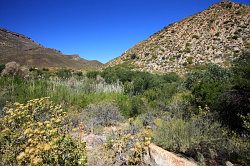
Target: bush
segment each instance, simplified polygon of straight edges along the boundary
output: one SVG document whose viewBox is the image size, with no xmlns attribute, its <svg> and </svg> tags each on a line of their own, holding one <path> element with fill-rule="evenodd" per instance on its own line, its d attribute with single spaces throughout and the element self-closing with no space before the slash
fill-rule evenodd
<svg viewBox="0 0 250 166">
<path fill-rule="evenodd" d="M 132 108 L 131 106 L 131 111 L 129 115 L 130 117 L 134 117 L 140 114 L 145 111 L 144 105 L 143 102 L 139 96 L 137 97 L 138 96 L 133 96 L 131 100 Z"/>
<path fill-rule="evenodd" d="M 5 65 L 4 64 L 0 64 L 0 74 L 5 67 Z"/>
<path fill-rule="evenodd" d="M 226 126 L 233 130 L 239 131 L 246 130 L 247 130 L 244 126 L 244 122 L 242 118 L 242 116 L 248 116 L 246 115 L 250 113 L 250 100 L 249 102 L 250 95 L 250 91 L 231 90 L 222 94 L 219 98 L 217 109 L 218 113 L 219 113 L 219 117 L 222 123 Z"/>
<path fill-rule="evenodd" d="M 179 82 L 181 79 L 179 75 L 175 73 L 170 73 L 163 75 L 163 78 L 165 82 L 170 83 L 175 82 Z"/>
<path fill-rule="evenodd" d="M 61 69 L 57 71 L 56 74 L 58 77 L 66 79 L 64 78 L 67 78 L 72 77 L 72 73 L 71 70 L 67 69 Z"/>
<path fill-rule="evenodd" d="M 86 165 L 86 159 L 85 144 L 72 140 L 70 136 L 65 133 L 62 129 L 61 121 L 63 120 L 65 113 L 59 105 L 55 105 L 46 98 L 29 100 L 26 104 L 15 103 L 8 105 L 4 108 L 4 116 L 0 118 L 0 127 L 1 131 L 0 136 L 0 142 L 1 164 L 6 165 L 76 165 Z"/>
<path fill-rule="evenodd" d="M 167 120 L 162 121 L 159 126 L 154 132 L 153 137 L 153 141 L 158 145 L 164 148 L 164 149 L 184 154 L 191 157 L 200 162 L 204 162 L 199 160 L 205 159 L 205 164 L 210 165 L 215 161 L 222 165 L 228 160 L 232 161 L 232 157 L 236 155 L 242 155 L 246 157 L 249 151 L 249 145 L 246 140 L 230 137 L 226 130 L 222 128 L 220 124 L 213 120 L 213 115 L 210 113 L 208 108 L 203 109 L 199 108 L 199 114 L 193 116 L 187 121 L 180 118 L 174 118 Z"/>
<path fill-rule="evenodd" d="M 98 74 L 100 73 L 97 71 L 90 71 L 88 72 L 87 72 L 86 76 L 88 77 L 86 78 L 95 79 L 96 79 Z"/>
<path fill-rule="evenodd" d="M 185 82 L 186 88 L 190 90 L 195 97 L 196 99 L 196 104 L 199 105 L 203 106 L 207 105 L 213 109 L 214 109 L 217 103 L 218 99 L 219 96 L 224 92 L 229 89 L 230 89 L 232 80 L 232 73 L 227 69 L 222 68 L 216 65 L 207 65 L 209 66 L 205 69 L 189 73 Z"/>
<path fill-rule="evenodd" d="M 118 122 L 122 120 L 122 117 L 117 106 L 112 103 L 101 103 L 96 105 L 90 105 L 84 110 L 87 112 L 90 119 L 90 122 L 88 123 L 92 123 L 93 126 L 99 126 L 97 125 L 106 126 L 104 127 L 109 126 L 117 124 Z"/>
<path fill-rule="evenodd" d="M 246 89 L 250 89 L 250 52 L 243 52 L 233 63 L 233 68 L 232 66 L 231 70 L 233 74 L 233 88 L 235 89 L 239 89 L 243 90 Z"/>
<path fill-rule="evenodd" d="M 131 54 L 130 56 L 130 60 L 131 59 L 133 60 L 137 58 L 136 54 Z"/>
<path fill-rule="evenodd" d="M 192 64 L 193 62 L 193 57 L 188 57 L 187 60 L 188 64 Z"/>
</svg>

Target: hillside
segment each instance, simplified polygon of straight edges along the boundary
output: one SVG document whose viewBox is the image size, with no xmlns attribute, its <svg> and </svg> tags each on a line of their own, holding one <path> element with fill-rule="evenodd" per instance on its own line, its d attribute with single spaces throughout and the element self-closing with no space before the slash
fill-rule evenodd
<svg viewBox="0 0 250 166">
<path fill-rule="evenodd" d="M 96 69 L 103 64 L 98 61 L 94 61 L 96 60 L 91 61 L 83 59 L 81 59 L 79 55 L 63 55 L 60 51 L 50 48 L 46 48 L 40 44 L 35 42 L 30 38 L 18 33 L 11 32 L 5 29 L 0 29 L 0 63 L 6 63 L 11 61 L 15 61 L 21 64 L 21 65 L 25 65 L 31 67 L 36 67 L 40 68 L 49 67 L 63 67 L 75 69 Z"/>
<path fill-rule="evenodd" d="M 147 39 L 137 44 L 133 47 L 125 52 L 119 57 L 109 62 L 107 66 L 112 66 L 126 62 L 134 65 L 141 70 L 161 72 L 165 73 L 168 72 L 175 72 L 182 73 L 196 65 L 210 63 L 215 63 L 224 66 L 230 66 L 230 61 L 236 57 L 242 50 L 250 48 L 250 6 L 229 2 L 220 2 L 201 12 L 175 23 L 169 25 L 151 36 Z"/>
</svg>

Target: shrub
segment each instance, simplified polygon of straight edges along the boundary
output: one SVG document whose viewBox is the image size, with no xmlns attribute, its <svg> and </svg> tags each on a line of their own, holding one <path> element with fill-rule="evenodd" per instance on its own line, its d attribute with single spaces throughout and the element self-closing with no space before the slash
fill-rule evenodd
<svg viewBox="0 0 250 166">
<path fill-rule="evenodd" d="M 60 105 L 55 105 L 46 98 L 29 100 L 26 104 L 15 103 L 12 105 L 7 105 L 4 109 L 4 116 L 0 120 L 0 127 L 1 131 L 0 136 L 0 142 L 1 164 L 6 165 L 70 165 L 86 165 L 86 159 L 85 144 L 72 140 L 70 136 L 65 133 L 62 129 L 61 121 L 63 120 L 65 113 Z"/>
<path fill-rule="evenodd" d="M 97 71 L 90 71 L 88 72 L 87 72 L 86 76 L 88 77 L 86 78 L 95 79 L 96 79 L 98 74 L 100 73 Z"/>
<path fill-rule="evenodd" d="M 173 95 L 167 102 L 167 107 L 169 111 L 170 112 L 176 116 L 185 118 L 189 117 L 192 112 L 190 111 L 190 107 L 192 107 L 193 100 L 193 95 L 188 91 L 184 91 L 182 92 L 178 92 Z"/>
<path fill-rule="evenodd" d="M 186 88 L 190 90 L 195 97 L 196 99 L 197 105 L 205 106 L 206 104 L 210 107 L 214 109 L 218 100 L 219 95 L 228 90 L 231 86 L 232 77 L 232 73 L 227 69 L 222 68 L 216 65 L 209 65 L 206 69 L 194 71 L 194 72 L 189 73 L 185 82 Z"/>
<path fill-rule="evenodd" d="M 67 78 L 72 77 L 72 73 L 71 70 L 67 69 L 61 69 L 57 71 L 56 74 L 58 77 L 66 79 L 64 78 Z"/>
<path fill-rule="evenodd" d="M 140 114 L 145 111 L 146 111 L 144 107 L 144 103 L 143 102 L 139 96 L 133 96 L 131 100 L 131 112 L 129 114 L 130 117 L 134 117 Z"/>
<path fill-rule="evenodd" d="M 145 153 L 146 155 L 146 150 L 151 141 L 152 130 L 148 129 L 143 129 L 135 133 L 129 133 L 125 130 L 119 131 L 115 133 L 108 138 L 108 140 L 105 145 L 106 149 L 109 153 L 111 158 L 112 158 L 113 164 L 111 165 L 145 165 L 144 158 Z"/>
<path fill-rule="evenodd" d="M 181 80 L 180 76 L 178 74 L 174 73 L 170 73 L 163 75 L 163 77 L 164 81 L 168 83 L 177 82 Z"/>
<path fill-rule="evenodd" d="M 109 126 L 117 124 L 118 122 L 122 120 L 122 117 L 117 106 L 112 103 L 99 103 L 101 104 L 93 105 L 89 105 L 85 110 L 89 115 L 90 119 L 90 123 L 95 126 L 98 125 L 105 126 Z"/>
<path fill-rule="evenodd" d="M 5 65 L 4 64 L 0 64 L 0 74 L 5 67 Z"/>
<path fill-rule="evenodd" d="M 130 56 L 130 60 L 131 59 L 133 60 L 137 58 L 136 54 L 131 54 Z"/>
<path fill-rule="evenodd" d="M 74 72 L 74 76 L 75 75 L 79 77 L 82 77 L 83 75 L 84 74 L 80 71 L 76 71 L 78 72 Z"/>
<path fill-rule="evenodd" d="M 250 89 L 250 52 L 243 52 L 233 63 L 233 68 L 232 66 L 231 70 L 233 73 L 233 88 L 235 89 L 239 89 L 243 90 Z"/>
<path fill-rule="evenodd" d="M 199 114 L 193 116 L 187 121 L 180 118 L 174 118 L 161 122 L 159 127 L 153 132 L 153 142 L 162 147 L 168 150 L 187 155 L 192 157 L 196 160 L 200 162 L 201 159 L 205 159 L 206 165 L 210 165 L 215 161 L 222 165 L 226 161 L 232 159 L 233 154 L 247 156 L 249 145 L 246 140 L 230 137 L 225 129 L 223 129 L 219 123 L 213 120 L 213 115 L 210 113 L 208 108 L 203 109 L 199 108 Z"/>
<path fill-rule="evenodd" d="M 244 126 L 244 122 L 242 118 L 242 116 L 248 116 L 246 115 L 250 113 L 250 100 L 249 102 L 250 95 L 250 91 L 240 90 L 231 90 L 222 94 L 219 98 L 217 109 L 218 113 L 219 113 L 219 117 L 223 124 L 230 128 L 230 129 L 238 131 L 246 130 L 246 128 Z"/>
<path fill-rule="evenodd" d="M 188 64 L 192 64 L 193 62 L 193 57 L 188 57 L 187 60 Z"/>
<path fill-rule="evenodd" d="M 244 45 L 246 49 L 250 49 L 250 41 L 246 41 L 245 40 Z"/>
</svg>

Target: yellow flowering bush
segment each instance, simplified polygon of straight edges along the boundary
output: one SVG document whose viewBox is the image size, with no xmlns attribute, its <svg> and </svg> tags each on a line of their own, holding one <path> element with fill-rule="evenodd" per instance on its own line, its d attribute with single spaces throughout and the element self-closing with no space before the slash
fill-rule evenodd
<svg viewBox="0 0 250 166">
<path fill-rule="evenodd" d="M 111 150 L 113 152 L 109 155 L 111 155 L 114 161 L 113 162 L 117 165 L 143 165 L 145 164 L 143 158 L 147 151 L 149 144 L 151 143 L 152 131 L 150 128 L 145 128 L 143 129 L 137 133 L 131 134 L 132 133 L 127 133 L 123 131 L 119 131 L 117 136 L 113 139 L 109 140 L 105 145 L 107 150 Z"/>
<path fill-rule="evenodd" d="M 78 141 L 72 140 L 68 134 L 64 132 L 62 123 L 65 113 L 60 105 L 56 105 L 46 97 L 43 98 L 31 100 L 24 104 L 17 103 L 11 104 L 7 104 L 3 111 L 3 115 L 0 119 L 0 163 L 4 165 L 86 165 L 87 162 L 85 148 L 85 144 Z"/>
</svg>

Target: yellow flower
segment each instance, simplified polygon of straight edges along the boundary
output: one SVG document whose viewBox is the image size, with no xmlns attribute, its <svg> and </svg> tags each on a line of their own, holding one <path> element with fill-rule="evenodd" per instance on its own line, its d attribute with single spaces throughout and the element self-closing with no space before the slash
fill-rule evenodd
<svg viewBox="0 0 250 166">
<path fill-rule="evenodd" d="M 51 123 L 48 121 L 43 122 L 46 124 Z"/>
<path fill-rule="evenodd" d="M 60 120 L 59 118 L 54 121 L 57 123 L 61 122 L 61 118 Z"/>
<path fill-rule="evenodd" d="M 36 158 L 33 158 L 32 163 L 36 165 L 43 162 L 42 158 L 38 157 L 34 157 Z"/>
<path fill-rule="evenodd" d="M 24 132 L 24 134 L 27 134 L 31 132 L 32 131 L 31 128 L 27 128 Z"/>
<path fill-rule="evenodd" d="M 44 124 L 42 122 L 38 122 L 38 126 L 42 126 Z"/>
<path fill-rule="evenodd" d="M 44 144 L 43 150 L 44 149 L 46 151 L 50 150 L 51 148 L 52 147 L 48 144 Z"/>
<path fill-rule="evenodd" d="M 18 160 L 22 160 L 25 156 L 25 153 L 23 152 L 21 152 L 17 157 L 16 159 Z"/>
<path fill-rule="evenodd" d="M 35 128 L 34 133 L 39 133 L 39 131 L 40 130 L 36 129 Z"/>
<path fill-rule="evenodd" d="M 139 148 L 137 149 L 141 148 L 141 144 L 138 142 L 136 142 L 135 147 L 135 149 Z"/>
<path fill-rule="evenodd" d="M 77 128 L 73 128 L 72 131 L 75 132 L 79 130 Z"/>
<path fill-rule="evenodd" d="M 36 150 L 33 148 L 31 148 L 28 153 L 31 154 Z"/>
</svg>

